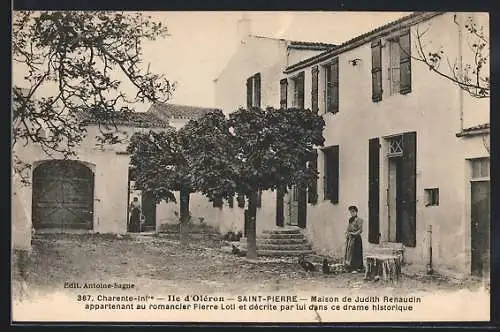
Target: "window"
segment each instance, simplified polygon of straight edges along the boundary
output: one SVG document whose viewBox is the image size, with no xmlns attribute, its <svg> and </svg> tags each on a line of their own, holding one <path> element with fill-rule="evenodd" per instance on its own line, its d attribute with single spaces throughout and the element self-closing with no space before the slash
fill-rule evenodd
<svg viewBox="0 0 500 332">
<path fill-rule="evenodd" d="M 311 108 L 314 112 L 318 110 L 318 87 L 319 71 L 318 66 L 314 66 L 311 70 Z"/>
<path fill-rule="evenodd" d="M 389 149 L 388 156 L 391 157 L 402 156 L 403 152 L 403 135 L 393 137 L 389 138 Z"/>
<path fill-rule="evenodd" d="M 399 93 L 400 89 L 400 55 L 399 36 L 388 40 L 389 52 L 389 58 L 388 75 L 387 77 L 389 81 L 389 86 L 390 96 Z"/>
<path fill-rule="evenodd" d="M 489 178 L 490 174 L 490 163 L 488 158 L 480 158 L 476 159 L 472 159 L 471 161 L 472 171 L 472 178 L 473 180 L 478 179 L 482 179 Z"/>
<path fill-rule="evenodd" d="M 223 206 L 223 201 L 222 197 L 214 197 L 212 202 L 213 206 L 213 207 L 222 208 Z"/>
<path fill-rule="evenodd" d="M 377 102 L 382 100 L 383 86 L 387 85 L 389 93 L 389 95 L 400 94 L 406 94 L 411 92 L 411 54 L 410 29 L 403 31 L 397 35 L 386 39 L 383 45 L 381 38 L 371 43 L 372 55 L 372 101 Z M 387 49 L 384 53 L 384 57 L 387 57 L 387 72 L 386 84 L 382 82 L 382 48 Z"/>
<path fill-rule="evenodd" d="M 287 107 L 287 106 L 288 80 L 285 78 L 280 81 L 280 108 L 286 109 Z"/>
<path fill-rule="evenodd" d="M 261 77 L 260 73 L 258 73 L 247 79 L 247 108 L 254 107 L 261 107 Z"/>
<path fill-rule="evenodd" d="M 312 204 L 316 204 L 318 199 L 317 186 L 317 177 L 315 177 L 310 185 L 309 184 L 308 191 L 308 203 Z M 308 168 L 309 168 L 317 172 L 317 161 L 318 155 L 316 151 L 314 151 L 311 155 L 311 157 L 308 164 Z"/>
<path fill-rule="evenodd" d="M 327 148 L 323 150 L 324 154 L 324 196 L 325 200 L 329 200 L 335 204 L 339 202 L 339 146 L 333 146 Z"/>
<path fill-rule="evenodd" d="M 292 79 L 293 83 L 293 94 L 292 105 L 293 107 L 303 109 L 304 107 L 304 72 L 302 72 Z"/>
<path fill-rule="evenodd" d="M 337 113 L 339 109 L 339 80 L 338 59 L 335 59 L 333 62 L 325 66 L 325 98 L 326 112 Z"/>
<path fill-rule="evenodd" d="M 428 189 L 425 189 L 425 206 L 438 206 L 439 204 L 439 188 L 432 188 Z"/>
</svg>

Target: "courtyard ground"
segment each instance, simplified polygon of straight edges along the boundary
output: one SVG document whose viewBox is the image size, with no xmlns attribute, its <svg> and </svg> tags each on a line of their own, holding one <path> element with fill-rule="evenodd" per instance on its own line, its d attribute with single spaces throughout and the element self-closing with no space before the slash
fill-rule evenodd
<svg viewBox="0 0 500 332">
<path fill-rule="evenodd" d="M 136 284 L 137 288 L 160 294 L 168 294 L 174 291 L 178 293 L 195 290 L 203 294 L 220 292 L 227 293 L 258 292 L 298 290 L 305 292 L 309 290 L 353 288 L 367 289 L 388 288 L 395 293 L 404 293 L 410 291 L 429 291 L 463 289 L 476 289 L 480 284 L 471 280 L 458 282 L 441 278 L 405 277 L 397 284 L 390 284 L 382 282 L 364 281 L 362 274 L 345 273 L 333 275 L 325 275 L 321 272 L 305 272 L 297 263 L 297 258 L 277 259 L 261 258 L 257 261 L 251 261 L 222 250 L 223 241 L 214 238 L 200 239 L 191 239 L 187 246 L 181 247 L 178 241 L 152 236 L 126 236 L 78 234 L 44 234 L 35 236 L 33 242 L 33 250 L 27 270 L 27 283 L 30 288 L 42 291 L 51 291 L 64 288 L 64 282 L 104 282 L 117 281 Z"/>
</svg>

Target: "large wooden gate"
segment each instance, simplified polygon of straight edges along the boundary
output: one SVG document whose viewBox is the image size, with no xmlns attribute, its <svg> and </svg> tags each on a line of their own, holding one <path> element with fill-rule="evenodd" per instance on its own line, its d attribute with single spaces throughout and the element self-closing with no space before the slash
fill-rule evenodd
<svg viewBox="0 0 500 332">
<path fill-rule="evenodd" d="M 54 160 L 44 162 L 34 169 L 33 176 L 33 199 L 32 203 L 33 215 L 33 224 L 36 229 L 50 228 L 65 229 L 82 229 L 89 230 L 93 228 L 93 205 L 94 174 L 88 167 L 79 161 L 65 160 Z"/>
</svg>

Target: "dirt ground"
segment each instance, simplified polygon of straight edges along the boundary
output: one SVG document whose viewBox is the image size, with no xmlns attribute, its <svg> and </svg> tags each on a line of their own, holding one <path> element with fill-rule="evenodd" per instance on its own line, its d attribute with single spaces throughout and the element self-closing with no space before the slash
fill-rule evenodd
<svg viewBox="0 0 500 332">
<path fill-rule="evenodd" d="M 440 279 L 416 278 L 403 277 L 397 285 L 382 282 L 364 281 L 363 275 L 346 273 L 335 275 L 325 275 L 321 272 L 305 272 L 297 263 L 296 259 L 272 259 L 260 258 L 256 263 L 222 250 L 222 241 L 216 239 L 192 240 L 186 247 L 181 247 L 178 241 L 151 236 L 126 236 L 119 238 L 113 235 L 77 235 L 45 234 L 35 236 L 33 243 L 33 250 L 27 272 L 27 283 L 30 288 L 42 291 L 49 291 L 64 289 L 64 282 L 111 282 L 134 283 L 138 290 L 164 294 L 196 291 L 205 294 L 221 292 L 226 293 L 237 293 L 299 290 L 304 292 L 316 290 L 321 291 L 346 288 L 382 288 L 391 289 L 392 293 L 405 293 L 409 291 L 424 291 L 449 290 L 466 288 L 473 289 L 479 286 L 473 282 L 458 283 Z"/>
</svg>

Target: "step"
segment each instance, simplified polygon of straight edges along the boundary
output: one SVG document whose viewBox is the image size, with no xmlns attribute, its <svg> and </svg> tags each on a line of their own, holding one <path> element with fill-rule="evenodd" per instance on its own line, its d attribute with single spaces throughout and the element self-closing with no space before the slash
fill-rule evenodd
<svg viewBox="0 0 500 332">
<path fill-rule="evenodd" d="M 304 244 L 294 245 L 296 244 L 288 245 L 280 245 L 282 244 L 277 245 L 269 244 L 265 245 L 261 245 L 257 244 L 257 249 L 260 250 L 279 250 L 283 251 L 294 250 L 311 250 L 311 246 L 308 244 Z M 240 245 L 240 248 L 246 248 L 246 244 L 242 245 Z"/>
<path fill-rule="evenodd" d="M 296 256 L 312 254 L 314 252 L 311 250 L 262 250 L 258 249 L 257 251 L 257 255 L 260 256 Z"/>
<path fill-rule="evenodd" d="M 263 231 L 263 234 L 301 234 L 300 229 L 298 228 L 280 228 L 282 229 L 277 228 L 275 229 L 268 229 Z"/>
<path fill-rule="evenodd" d="M 300 239 L 265 239 L 257 238 L 256 243 L 257 241 L 257 245 L 276 244 L 290 245 L 293 244 L 297 245 L 302 244 L 306 244 L 307 242 L 308 241 L 304 238 Z M 246 243 L 246 239 L 245 238 L 244 243 Z"/>
<path fill-rule="evenodd" d="M 273 234 L 269 233 L 271 234 L 263 234 L 258 236 L 257 238 L 260 239 L 303 239 L 305 235 L 301 234 Z"/>
</svg>

